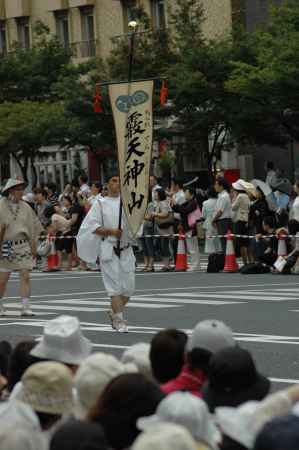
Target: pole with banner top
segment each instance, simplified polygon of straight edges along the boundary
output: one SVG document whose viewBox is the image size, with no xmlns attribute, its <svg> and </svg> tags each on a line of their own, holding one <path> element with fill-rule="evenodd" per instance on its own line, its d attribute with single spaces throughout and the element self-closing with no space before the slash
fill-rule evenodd
<svg viewBox="0 0 299 450">
<path fill-rule="evenodd" d="M 150 169 L 152 145 L 153 117 L 152 106 L 154 79 L 136 81 L 132 81 L 134 50 L 137 22 L 130 22 L 130 26 L 133 30 L 130 36 L 130 46 L 128 80 L 127 82 L 114 83 L 109 84 L 109 94 L 115 126 L 117 141 L 118 157 L 121 193 L 121 199 L 119 215 L 119 230 L 122 226 L 122 212 L 124 209 L 125 214 L 132 236 L 135 237 L 143 221 L 147 206 L 148 196 L 149 173 Z M 120 239 L 117 244 L 116 253 L 120 257 Z"/>
<path fill-rule="evenodd" d="M 128 96 L 130 96 L 131 92 L 132 73 L 133 69 L 134 50 L 135 44 L 135 38 L 136 34 L 137 22 L 136 21 L 132 21 L 128 24 L 132 31 L 130 38 L 129 63 L 128 78 Z M 123 207 L 122 196 L 121 194 L 120 203 L 119 214 L 118 229 L 121 230 L 122 222 L 122 215 Z M 121 238 L 118 238 L 116 252 L 117 255 L 120 259 L 120 252 L 121 254 L 120 246 Z M 120 164 L 119 166 L 120 184 L 121 182 Z"/>
</svg>

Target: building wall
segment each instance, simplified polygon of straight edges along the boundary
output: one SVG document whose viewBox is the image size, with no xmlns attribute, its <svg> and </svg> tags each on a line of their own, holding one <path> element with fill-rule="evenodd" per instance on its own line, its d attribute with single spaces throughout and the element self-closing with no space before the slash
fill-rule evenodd
<svg viewBox="0 0 299 450">
<path fill-rule="evenodd" d="M 126 27 L 123 10 L 124 4 L 121 0 L 21 0 L 0 0 L 1 11 L 6 9 L 7 38 L 8 50 L 12 50 L 13 44 L 18 39 L 16 17 L 22 17 L 22 10 L 25 16 L 29 15 L 30 31 L 31 29 L 30 37 L 32 43 L 32 26 L 36 20 L 40 20 L 50 27 L 51 32 L 56 33 L 55 17 L 54 12 L 56 10 L 67 8 L 69 12 L 69 31 L 70 43 L 77 43 L 82 41 L 82 33 L 81 26 L 80 11 L 78 7 L 70 7 L 73 5 L 83 5 L 93 4 L 94 8 L 94 18 L 95 38 L 97 42 L 97 54 L 106 57 L 110 52 L 112 48 L 111 37 L 118 35 L 123 35 L 126 31 Z M 230 32 L 232 24 L 232 3 L 236 0 L 200 0 L 204 7 L 206 19 L 203 25 L 203 30 L 208 39 L 224 35 Z M 137 0 L 138 3 L 142 5 L 147 13 L 151 16 L 151 0 Z M 175 0 L 165 0 L 165 14 L 167 22 L 168 8 L 175 6 Z M 2 7 L 6 4 L 6 8 Z M 221 2 L 221 9 L 219 6 Z"/>
<path fill-rule="evenodd" d="M 201 0 L 204 9 L 205 15 L 205 20 L 203 24 L 203 32 L 207 39 L 213 39 L 224 36 L 230 33 L 232 26 L 232 4 L 231 0 Z"/>
</svg>

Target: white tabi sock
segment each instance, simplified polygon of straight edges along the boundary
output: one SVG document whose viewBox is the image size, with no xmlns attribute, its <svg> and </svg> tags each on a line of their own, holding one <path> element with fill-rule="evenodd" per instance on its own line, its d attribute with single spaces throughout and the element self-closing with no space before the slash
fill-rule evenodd
<svg viewBox="0 0 299 450">
<path fill-rule="evenodd" d="M 115 313 L 114 315 L 115 317 L 120 319 L 123 320 L 123 313 Z"/>
<path fill-rule="evenodd" d="M 28 307 L 29 305 L 29 298 L 24 298 L 26 297 L 22 298 L 21 299 L 21 300 L 23 307 Z"/>
</svg>

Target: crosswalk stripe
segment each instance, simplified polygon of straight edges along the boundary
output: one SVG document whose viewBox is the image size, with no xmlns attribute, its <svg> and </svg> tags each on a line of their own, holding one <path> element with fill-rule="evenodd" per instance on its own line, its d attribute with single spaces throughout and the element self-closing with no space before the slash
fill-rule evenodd
<svg viewBox="0 0 299 450">
<path fill-rule="evenodd" d="M 54 305 L 59 304 L 64 304 L 93 306 L 102 305 L 109 307 L 109 302 L 107 298 L 106 301 L 100 301 L 96 299 L 95 300 L 89 299 L 64 299 L 60 300 L 47 300 L 42 303 L 50 303 Z M 181 306 L 179 305 L 170 305 L 166 303 L 162 304 L 152 304 L 139 302 L 137 303 L 130 301 L 127 305 L 127 307 L 138 308 L 176 308 Z M 32 305 L 39 307 L 40 303 L 33 302 Z"/>
<path fill-rule="evenodd" d="M 259 301 L 263 300 L 280 301 L 284 301 L 289 300 L 285 297 L 276 297 L 276 296 L 261 298 L 260 294 L 259 296 L 253 295 L 248 295 L 247 291 L 245 291 L 247 295 L 237 294 L 233 291 L 230 293 L 217 293 L 217 292 L 212 294 L 210 293 L 194 293 L 188 294 L 190 293 L 185 293 L 186 296 L 190 297 L 205 298 L 230 299 L 251 300 L 259 300 Z M 162 293 L 161 296 L 172 296 L 171 292 L 167 294 Z M 178 296 L 178 294 L 175 295 Z"/>
<path fill-rule="evenodd" d="M 152 297 L 146 296 L 148 297 L 132 297 L 133 302 L 134 301 L 144 301 L 146 298 L 146 301 L 153 302 L 162 302 L 177 303 L 188 304 L 201 305 L 199 304 L 206 305 L 212 305 L 217 306 L 235 304 L 241 304 L 242 302 L 229 301 L 211 300 L 192 300 L 187 298 L 181 297 L 183 298 L 177 298 L 158 297 L 154 296 Z M 171 297 L 171 294 L 169 294 L 170 296 Z"/>
</svg>

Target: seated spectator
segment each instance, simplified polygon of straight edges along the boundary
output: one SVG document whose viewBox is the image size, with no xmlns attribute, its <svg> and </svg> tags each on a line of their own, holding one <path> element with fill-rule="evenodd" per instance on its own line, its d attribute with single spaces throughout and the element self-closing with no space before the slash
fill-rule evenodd
<svg viewBox="0 0 299 450">
<path fill-rule="evenodd" d="M 80 328 L 80 323 L 77 317 L 63 315 L 49 321 L 45 324 L 44 331 L 41 341 L 36 345 L 30 353 L 33 356 L 43 360 L 51 360 L 60 362 L 66 364 L 74 373 L 83 360 L 91 353 L 92 345 L 90 341 L 86 338 L 83 335 Z"/>
<path fill-rule="evenodd" d="M 161 401 L 155 414 L 151 416 L 139 419 L 137 425 L 140 430 L 149 430 L 159 423 L 173 423 L 184 426 L 190 433 L 198 445 L 206 445 L 212 449 L 217 449 L 221 441 L 221 434 L 213 422 L 206 405 L 204 401 L 186 392 L 177 392 L 172 394 L 171 394 Z"/>
<path fill-rule="evenodd" d="M 149 377 L 152 377 L 151 367 L 149 355 L 150 353 L 150 344 L 141 342 L 131 346 L 122 353 L 121 361 L 124 365 L 129 363 L 134 364 L 137 368 L 139 373 L 141 373 Z"/>
<path fill-rule="evenodd" d="M 109 383 L 89 415 L 89 419 L 93 422 L 101 424 L 103 428 L 108 441 L 109 446 L 116 450 L 126 449 L 132 445 L 139 433 L 137 426 L 137 420 L 141 417 L 153 414 L 156 410 L 158 405 L 164 396 L 158 386 L 142 374 L 124 374 L 117 377 Z"/>
<path fill-rule="evenodd" d="M 177 391 L 187 391 L 198 397 L 202 397 L 202 387 L 207 379 L 209 364 L 212 355 L 223 348 L 230 346 L 233 347 L 236 345 L 232 331 L 227 325 L 220 321 L 214 320 L 207 320 L 198 323 L 194 329 L 192 334 L 189 339 L 186 348 L 186 361 L 179 375 L 174 379 L 162 385 L 162 391 L 168 394 Z M 167 361 L 167 354 L 165 358 Z"/>
<path fill-rule="evenodd" d="M 19 400 L 31 406 L 39 419 L 42 430 L 47 432 L 64 416 L 71 415 L 73 411 L 73 394 L 72 390 L 73 380 L 71 371 L 63 364 L 55 362 L 40 362 L 32 365 L 26 370 L 22 378 L 22 390 L 19 396 Z"/>
<path fill-rule="evenodd" d="M 1 341 L 0 344 L 0 374 L 6 377 L 8 376 L 8 370 L 9 360 L 12 352 L 12 348 L 9 342 L 5 341 Z"/>
<path fill-rule="evenodd" d="M 8 368 L 8 387 L 7 385 L 8 392 L 12 392 L 14 388 L 20 381 L 26 369 L 38 360 L 34 356 L 30 355 L 31 350 L 36 346 L 36 342 L 32 340 L 33 341 L 23 341 L 19 342 L 13 350 L 10 356 Z"/>
<path fill-rule="evenodd" d="M 293 219 L 289 221 L 288 226 L 288 230 L 282 229 L 277 232 L 282 231 L 286 233 L 288 233 L 292 236 L 294 236 L 292 240 L 293 242 L 293 250 L 285 257 L 286 261 L 286 264 L 283 271 L 288 273 L 294 266 L 296 266 L 294 269 L 294 273 L 299 273 L 298 259 L 299 257 L 299 223 L 298 221 Z"/>
<path fill-rule="evenodd" d="M 299 418 L 296 414 L 292 414 L 282 417 L 276 418 L 266 424 L 257 437 L 256 441 L 254 445 L 253 450 L 293 450 L 298 449 L 299 437 Z"/>
<path fill-rule="evenodd" d="M 287 389 L 270 395 L 260 402 L 254 401 L 247 402 L 236 408 L 228 407 L 220 407 L 215 409 L 215 420 L 223 434 L 223 441 L 221 447 L 222 450 L 237 450 L 252 449 L 255 441 L 256 437 L 266 423 L 276 417 L 289 414 L 293 406 L 298 400 L 299 390 L 299 386 L 295 385 Z"/>
<path fill-rule="evenodd" d="M 86 418 L 87 414 L 96 403 L 109 382 L 119 375 L 124 373 L 137 372 L 137 369 L 135 365 L 129 364 L 125 365 L 120 362 L 112 355 L 99 352 L 91 355 L 84 360 L 80 366 L 74 378 L 74 383 L 77 393 L 76 415 L 80 418 Z"/>
<path fill-rule="evenodd" d="M 250 400 L 262 400 L 269 392 L 271 383 L 269 379 L 258 373 L 254 362 L 250 354 L 247 350 L 230 346 L 231 347 L 221 349 L 211 357 L 208 372 L 208 379 L 203 388 L 203 398 L 207 403 L 211 412 L 214 412 L 216 407 L 225 406 L 238 406 Z"/>
<path fill-rule="evenodd" d="M 189 432 L 184 427 L 170 423 L 163 423 L 141 433 L 132 447 L 132 450 L 208 450 L 208 447 L 198 447 Z"/>
<path fill-rule="evenodd" d="M 0 448 L 4 450 L 48 450 L 47 442 L 42 433 L 41 427 L 38 418 L 29 405 L 19 402 L 2 402 L 0 405 Z"/>
<path fill-rule="evenodd" d="M 177 377 L 181 371 L 184 361 L 185 347 L 188 339 L 186 334 L 180 330 L 172 329 L 166 329 L 157 333 L 153 338 L 151 342 L 150 354 L 149 355 L 151 364 L 151 368 L 154 378 L 160 383 L 165 383 Z"/>
<path fill-rule="evenodd" d="M 263 228 L 265 236 L 260 234 L 256 235 L 256 249 L 258 260 L 263 263 L 269 266 L 273 266 L 277 259 L 278 247 L 278 239 L 276 235 L 276 231 L 275 218 L 271 216 L 268 216 L 263 219 Z"/>
<path fill-rule="evenodd" d="M 97 424 L 84 422 L 76 420 L 70 420 L 58 428 L 51 440 L 50 446 L 50 450 L 108 450 L 108 447 L 105 435 L 101 426 Z"/>
</svg>

